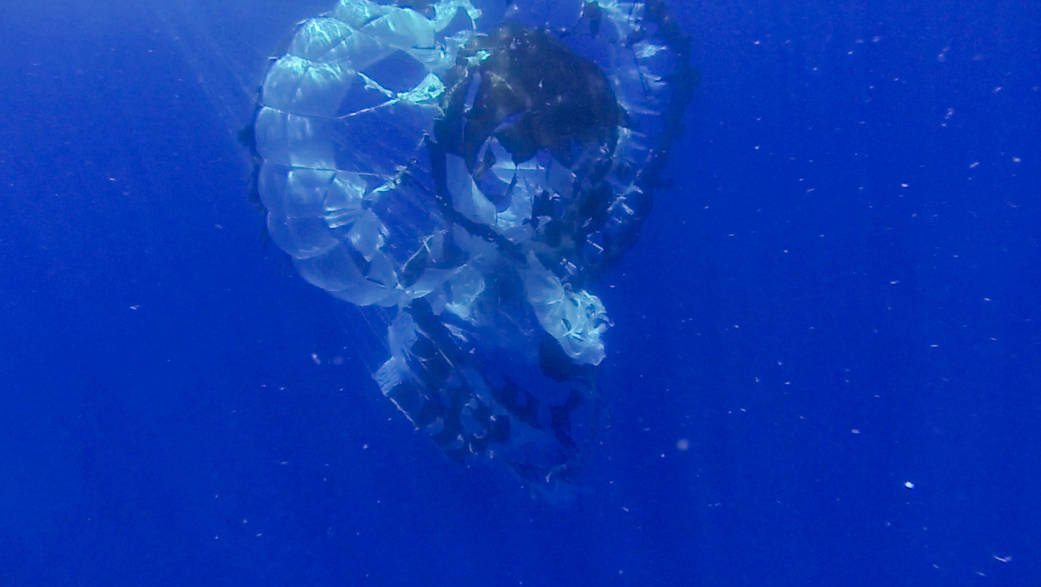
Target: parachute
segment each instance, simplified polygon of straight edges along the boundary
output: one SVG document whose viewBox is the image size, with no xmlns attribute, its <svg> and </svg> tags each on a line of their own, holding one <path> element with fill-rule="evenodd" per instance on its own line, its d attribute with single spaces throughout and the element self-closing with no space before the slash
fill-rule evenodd
<svg viewBox="0 0 1041 587">
<path fill-rule="evenodd" d="M 611 322 L 595 290 L 598 278 L 632 246 L 650 206 L 651 195 L 693 87 L 687 39 L 659 0 L 398 0 L 341 0 L 330 12 L 300 23 L 285 55 L 273 61 L 262 86 L 253 127 L 257 192 L 266 211 L 268 233 L 308 282 L 353 305 L 385 308 L 387 358 L 373 375 L 382 393 L 447 455 L 462 462 L 502 462 L 537 492 L 550 496 L 570 493 L 596 425 L 596 374 L 605 356 L 604 336 Z"/>
</svg>

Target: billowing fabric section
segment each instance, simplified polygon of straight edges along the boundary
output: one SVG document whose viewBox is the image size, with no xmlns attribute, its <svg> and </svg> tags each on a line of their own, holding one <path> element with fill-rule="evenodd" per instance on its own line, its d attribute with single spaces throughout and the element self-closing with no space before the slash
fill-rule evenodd
<svg viewBox="0 0 1041 587">
<path fill-rule="evenodd" d="M 609 0 L 477 0 L 399 1 L 343 0 L 330 12 L 300 24 L 286 54 L 274 61 L 263 83 L 253 130 L 259 198 L 267 211 L 267 229 L 307 281 L 352 304 L 388 308 L 387 358 L 374 376 L 381 390 L 417 428 L 425 431 L 452 459 L 503 462 L 539 493 L 551 496 L 568 494 L 595 425 L 595 376 L 605 356 L 604 335 L 611 322 L 595 290 L 598 277 L 632 246 L 650 206 L 651 194 L 693 86 L 686 40 L 660 1 L 624 2 Z"/>
</svg>

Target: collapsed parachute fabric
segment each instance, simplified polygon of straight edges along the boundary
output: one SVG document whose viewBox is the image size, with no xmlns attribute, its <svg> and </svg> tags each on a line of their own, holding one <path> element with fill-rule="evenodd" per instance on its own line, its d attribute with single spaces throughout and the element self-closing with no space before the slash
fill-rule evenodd
<svg viewBox="0 0 1041 587">
<path fill-rule="evenodd" d="M 374 375 L 381 390 L 417 428 L 428 434 L 446 454 L 461 461 L 502 461 L 541 494 L 568 493 L 594 426 L 596 369 L 605 357 L 604 334 L 610 324 L 603 304 L 594 292 L 598 277 L 632 246 L 650 206 L 651 192 L 693 86 L 686 39 L 660 1 L 574 0 L 464 0 L 376 2 L 369 0 L 342 0 L 330 13 L 300 23 L 286 55 L 274 61 L 264 80 L 254 126 L 258 189 L 270 234 L 307 281 L 354 305 L 386 307 L 388 357 Z"/>
</svg>

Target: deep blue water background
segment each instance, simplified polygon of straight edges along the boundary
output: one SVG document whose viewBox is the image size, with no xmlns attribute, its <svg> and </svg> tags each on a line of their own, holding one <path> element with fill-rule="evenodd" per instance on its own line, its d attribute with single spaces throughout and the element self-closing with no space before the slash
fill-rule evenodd
<svg viewBox="0 0 1041 587">
<path fill-rule="evenodd" d="M 323 2 L 143 2 L 0 4 L 0 428 L 0 585 L 167 585 L 1039 585 L 1041 569 L 1041 4 L 1030 2 L 672 2 L 693 40 L 695 64 L 704 78 L 686 117 L 686 131 L 641 241 L 601 291 L 614 320 L 602 387 L 608 419 L 589 468 L 591 493 L 564 510 L 539 503 L 500 470 L 466 470 L 446 460 L 380 397 L 363 361 L 357 316 L 302 281 L 262 234 L 262 215 L 247 201 L 248 161 L 234 134 L 249 117 L 249 93 L 296 20 L 328 8 Z"/>
</svg>

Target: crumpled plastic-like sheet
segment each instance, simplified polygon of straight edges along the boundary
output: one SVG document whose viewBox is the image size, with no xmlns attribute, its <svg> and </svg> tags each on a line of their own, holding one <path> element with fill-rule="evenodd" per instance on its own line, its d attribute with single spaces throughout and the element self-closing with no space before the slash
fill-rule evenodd
<svg viewBox="0 0 1041 587">
<path fill-rule="evenodd" d="M 597 278 L 632 246 L 650 206 L 651 193 L 693 87 L 686 40 L 660 1 L 572 0 L 483 0 L 400 1 L 342 0 L 330 12 L 300 23 L 286 54 L 273 62 L 263 83 L 253 129 L 259 198 L 267 211 L 267 230 L 307 281 L 352 304 L 389 308 L 388 357 L 374 375 L 381 390 L 415 426 L 428 434 L 448 456 L 461 460 L 503 462 L 539 493 L 553 498 L 570 495 L 596 420 L 595 376 L 605 356 L 604 334 L 611 323 L 595 290 Z"/>
</svg>

